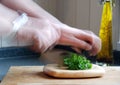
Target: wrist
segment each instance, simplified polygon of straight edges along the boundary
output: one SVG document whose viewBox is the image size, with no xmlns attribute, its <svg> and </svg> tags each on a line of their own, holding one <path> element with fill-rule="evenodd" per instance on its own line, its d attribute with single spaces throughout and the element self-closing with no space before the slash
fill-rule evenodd
<svg viewBox="0 0 120 85">
<path fill-rule="evenodd" d="M 21 27 L 27 23 L 29 18 L 28 17 L 26 13 L 23 13 L 13 21 L 13 28 L 11 32 L 11 33 L 16 35 L 17 32 Z"/>
<path fill-rule="evenodd" d="M 33 29 L 35 28 L 32 28 L 32 22 L 33 24 L 31 17 L 28 17 L 29 19 L 26 24 L 25 24 L 18 30 L 17 35 L 19 41 L 22 42 L 26 42 L 24 43 L 28 42 L 33 42 L 33 36 L 34 38 L 35 31 Z M 31 44 L 32 44 L 33 43 L 31 43 Z"/>
<path fill-rule="evenodd" d="M 8 16 L 2 17 L 0 17 L 1 19 L 0 23 L 1 22 L 2 23 L 0 27 L 0 28 L 4 28 L 5 29 L 0 29 L 1 34 L 0 32 L 0 34 L 6 37 L 9 36 L 10 32 L 11 33 L 13 29 L 13 23 L 12 23 L 19 15 L 16 13 L 12 13 L 14 14 L 10 14 L 9 18 Z"/>
</svg>

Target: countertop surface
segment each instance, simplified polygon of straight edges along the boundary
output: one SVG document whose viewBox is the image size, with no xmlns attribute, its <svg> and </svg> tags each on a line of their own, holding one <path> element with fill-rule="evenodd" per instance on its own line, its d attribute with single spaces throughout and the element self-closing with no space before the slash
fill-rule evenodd
<svg viewBox="0 0 120 85">
<path fill-rule="evenodd" d="M 118 66 L 112 66 L 104 67 L 104 68 L 106 72 L 104 76 L 99 78 L 95 78 L 79 79 L 59 79 L 48 76 L 43 73 L 43 66 L 14 66 L 10 67 L 10 68 L 7 74 L 4 78 L 2 82 L 1 81 L 1 85 L 119 85 L 120 83 L 120 75 L 119 77 L 120 71 L 120 67 Z"/>
<path fill-rule="evenodd" d="M 27 47 L 8 47 L 6 48 L 0 48 L 0 80 L 2 80 L 8 71 L 11 66 L 37 66 L 44 65 L 43 61 L 41 61 L 39 60 L 40 56 L 40 54 L 38 53 L 36 53 L 31 50 Z M 112 65 L 116 66 L 120 66 L 120 52 L 116 51 L 114 51 L 114 64 Z M 60 49 L 61 49 L 64 50 L 62 49 L 72 52 L 74 51 L 72 50 L 68 47 L 58 46 L 55 48 Z M 90 57 L 94 59 L 90 59 L 94 62 L 95 61 L 94 57 Z"/>
<path fill-rule="evenodd" d="M 34 52 L 27 47 L 8 47 L 4 48 L 0 48 L 0 79 L 1 81 L 6 74 L 9 69 L 10 66 L 29 66 L 36 65 L 34 66 L 40 65 L 38 66 L 43 65 L 42 62 L 39 61 L 40 54 Z"/>
</svg>

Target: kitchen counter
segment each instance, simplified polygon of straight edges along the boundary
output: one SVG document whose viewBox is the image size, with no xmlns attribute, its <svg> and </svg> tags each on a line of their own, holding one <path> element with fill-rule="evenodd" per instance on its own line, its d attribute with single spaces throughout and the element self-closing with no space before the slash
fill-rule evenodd
<svg viewBox="0 0 120 85">
<path fill-rule="evenodd" d="M 40 54 L 38 53 L 36 53 L 31 50 L 27 47 L 7 47 L 3 48 L 0 48 L 0 82 L 6 74 L 9 69 L 9 67 L 14 66 L 37 66 L 44 65 L 43 61 L 40 61 Z M 114 57 L 114 61 L 113 66 L 120 66 L 120 51 L 115 51 L 113 52 L 114 56 L 112 57 Z M 75 52 L 71 49 L 69 48 L 71 47 L 62 46 L 57 46 L 54 48 L 65 50 L 72 52 Z M 89 59 L 93 62 L 94 62 L 96 61 L 95 57 L 89 57 L 93 59 Z"/>
<path fill-rule="evenodd" d="M 8 47 L 4 48 L 0 48 L 0 82 L 6 74 L 9 69 L 10 66 L 35 66 L 40 65 L 38 66 L 43 65 L 43 63 L 39 61 L 40 54 L 36 53 L 32 51 L 27 47 Z"/>
<path fill-rule="evenodd" d="M 104 67 L 104 68 L 106 71 L 105 75 L 102 77 L 98 78 L 94 78 L 80 79 L 61 79 L 55 78 L 48 76 L 43 73 L 43 66 L 12 66 L 9 70 L 7 74 L 4 78 L 2 82 L 1 81 L 1 85 L 119 85 L 120 83 L 120 75 L 119 77 L 120 71 L 120 67 L 118 66 L 112 66 Z"/>
</svg>

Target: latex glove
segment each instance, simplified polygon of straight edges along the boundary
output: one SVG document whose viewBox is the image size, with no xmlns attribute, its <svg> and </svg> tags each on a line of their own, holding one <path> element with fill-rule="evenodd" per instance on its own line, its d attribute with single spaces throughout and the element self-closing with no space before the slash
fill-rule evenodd
<svg viewBox="0 0 120 85">
<path fill-rule="evenodd" d="M 101 49 L 101 42 L 100 38 L 93 33 L 93 32 L 85 30 L 78 29 L 70 27 L 66 25 L 62 25 L 64 26 L 61 26 L 61 37 L 59 41 L 59 44 L 71 46 L 72 48 L 78 52 L 81 52 L 81 50 L 86 50 L 90 52 L 90 55 L 96 55 Z"/>
<path fill-rule="evenodd" d="M 30 18 L 28 23 L 20 30 L 19 29 L 18 36 L 19 38 L 17 39 L 25 40 L 29 40 L 33 41 L 33 49 L 37 51 L 38 52 L 44 52 L 50 47 L 53 45 L 59 44 L 64 45 L 68 45 L 76 49 L 79 49 L 75 51 L 86 50 L 88 50 L 93 55 L 94 55 L 100 51 L 101 43 L 99 38 L 91 32 L 90 31 L 86 31 L 70 27 L 66 25 L 58 24 L 51 23 L 51 22 L 47 20 L 41 19 Z"/>
<path fill-rule="evenodd" d="M 99 51 L 100 53 L 101 47 L 101 39 L 96 35 L 92 32 L 90 31 L 85 31 L 88 33 L 92 35 L 93 41 L 91 44 L 92 46 L 92 48 L 89 52 L 91 53 L 89 54 L 95 56 Z"/>
<path fill-rule="evenodd" d="M 59 28 L 58 30 L 58 27 L 54 25 L 47 20 L 42 19 L 30 18 L 29 19 L 28 23 L 19 30 L 18 35 L 19 38 L 17 39 L 25 41 L 29 40 L 33 41 L 32 49 L 38 52 L 44 53 L 42 52 L 44 52 L 50 47 L 53 45 L 57 44 L 55 43 L 60 39 L 61 33 Z"/>
</svg>

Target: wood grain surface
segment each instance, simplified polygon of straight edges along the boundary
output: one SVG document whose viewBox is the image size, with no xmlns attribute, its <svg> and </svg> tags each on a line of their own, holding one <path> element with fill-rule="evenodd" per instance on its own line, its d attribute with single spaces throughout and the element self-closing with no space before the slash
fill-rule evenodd
<svg viewBox="0 0 120 85">
<path fill-rule="evenodd" d="M 14 66 L 10 68 L 7 74 L 4 78 L 1 83 L 1 85 L 119 85 L 120 83 L 120 67 L 104 67 L 104 68 L 106 72 L 104 76 L 99 78 L 95 78 L 79 79 L 80 78 L 76 79 L 66 79 L 54 78 L 44 74 L 43 71 L 43 66 Z"/>
<path fill-rule="evenodd" d="M 46 64 L 48 65 L 44 66 L 43 71 L 44 73 L 50 76 L 52 76 L 58 78 L 88 78 L 97 77 L 101 77 L 105 74 L 105 70 L 100 66 L 93 64 L 92 63 L 92 68 L 91 69 L 83 70 L 68 70 L 67 67 L 58 65 L 59 64 Z"/>
</svg>

